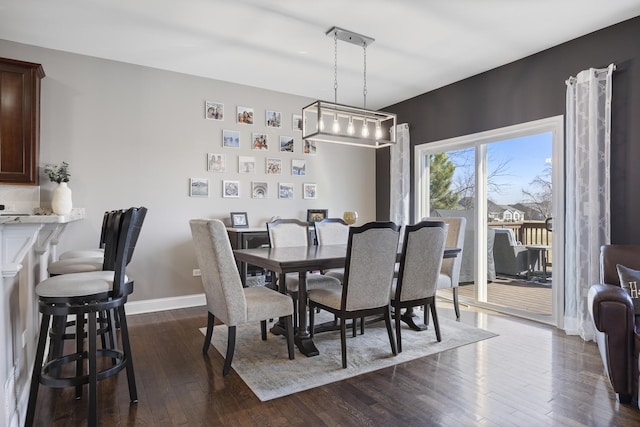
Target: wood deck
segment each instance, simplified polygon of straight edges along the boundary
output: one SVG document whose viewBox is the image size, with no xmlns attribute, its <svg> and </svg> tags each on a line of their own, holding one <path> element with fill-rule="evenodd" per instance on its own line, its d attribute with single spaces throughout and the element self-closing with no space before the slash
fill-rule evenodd
<svg viewBox="0 0 640 427">
<path fill-rule="evenodd" d="M 521 280 L 501 278 L 497 278 L 496 280 L 488 284 L 488 302 L 499 306 L 508 307 L 537 314 L 552 316 L 552 292 L 551 283 L 546 284 L 540 284 Z M 473 302 L 475 294 L 475 285 L 473 284 L 459 286 L 459 296 L 462 301 Z M 443 290 L 438 292 L 444 294 Z"/>
</svg>

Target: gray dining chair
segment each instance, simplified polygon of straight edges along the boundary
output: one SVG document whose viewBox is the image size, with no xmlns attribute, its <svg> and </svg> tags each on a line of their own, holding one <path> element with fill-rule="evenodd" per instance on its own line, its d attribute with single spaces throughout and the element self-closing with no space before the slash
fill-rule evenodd
<svg viewBox="0 0 640 427">
<path fill-rule="evenodd" d="M 289 359 L 294 359 L 293 327 L 292 320 L 294 311 L 292 299 L 288 296 L 263 286 L 243 288 L 226 227 L 222 221 L 215 219 L 192 219 L 190 225 L 198 264 L 205 293 L 208 312 L 207 329 L 202 352 L 207 353 L 213 332 L 215 320 L 217 319 L 228 326 L 228 341 L 222 376 L 228 375 L 234 355 L 236 336 L 236 327 L 241 324 L 260 321 L 262 341 L 267 339 L 266 319 L 285 317 L 286 333 Z"/>
<path fill-rule="evenodd" d="M 460 248 L 461 250 L 456 257 L 451 258 L 447 258 L 442 261 L 441 273 L 438 280 L 438 289 L 452 288 L 453 301 L 456 319 L 460 319 L 459 297 L 458 292 L 460 272 L 462 263 L 464 242 L 466 225 L 466 218 L 462 217 L 428 217 L 421 220 L 443 221 L 449 226 L 445 246 L 455 248 Z"/>
<path fill-rule="evenodd" d="M 346 245 L 348 241 L 349 230 L 349 226 L 342 218 L 327 218 L 315 222 L 314 225 L 317 245 Z M 342 282 L 344 278 L 344 268 L 334 268 L 336 269 L 323 270 L 322 273 L 328 276 L 335 277 Z"/>
<path fill-rule="evenodd" d="M 405 226 L 397 280 L 394 281 L 391 292 L 391 305 L 394 309 L 395 317 L 395 328 L 398 352 L 402 352 L 401 331 L 401 310 L 420 305 L 424 306 L 425 325 L 427 324 L 429 311 L 433 320 L 437 341 L 441 342 L 441 336 L 435 302 L 435 296 L 443 260 L 448 225 L 441 221 L 422 221 L 414 225 Z"/>
<path fill-rule="evenodd" d="M 397 353 L 391 322 L 390 305 L 390 294 L 396 260 L 400 227 L 392 222 L 371 222 L 359 227 L 349 227 L 344 281 L 342 286 L 336 285 L 329 288 L 309 290 L 308 294 L 309 306 L 309 324 L 311 338 L 314 333 L 314 310 L 320 308 L 333 314 L 340 320 L 342 367 L 347 368 L 346 337 L 346 321 L 350 319 L 355 322 L 359 318 L 372 315 L 383 315 L 386 325 L 393 356 Z"/>
<path fill-rule="evenodd" d="M 273 221 L 267 222 L 267 228 L 270 247 L 274 248 L 298 246 L 309 246 L 310 236 L 308 223 L 295 219 L 278 219 Z M 278 277 L 277 281 L 280 291 L 289 293 L 293 298 L 295 306 L 298 307 L 299 287 L 299 274 L 285 274 L 284 277 Z M 308 273 L 306 276 L 306 290 L 324 288 L 340 284 L 339 279 L 318 273 Z M 297 313 L 296 309 L 297 317 L 294 315 L 294 327 L 297 328 L 298 322 L 297 316 L 306 315 L 303 313 Z"/>
</svg>

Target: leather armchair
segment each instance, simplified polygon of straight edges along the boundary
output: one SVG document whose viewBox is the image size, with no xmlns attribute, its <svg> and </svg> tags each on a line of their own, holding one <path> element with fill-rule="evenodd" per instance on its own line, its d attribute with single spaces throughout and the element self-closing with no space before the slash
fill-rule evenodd
<svg viewBox="0 0 640 427">
<path fill-rule="evenodd" d="M 602 245 L 600 256 L 600 283 L 590 287 L 588 295 L 588 306 L 596 331 L 596 339 L 607 375 L 620 403 L 632 403 L 638 406 L 639 366 L 638 356 L 640 351 L 640 316 L 635 316 L 633 303 L 627 292 L 620 285 L 616 264 L 621 264 L 636 270 L 640 270 L 640 245 Z"/>
</svg>

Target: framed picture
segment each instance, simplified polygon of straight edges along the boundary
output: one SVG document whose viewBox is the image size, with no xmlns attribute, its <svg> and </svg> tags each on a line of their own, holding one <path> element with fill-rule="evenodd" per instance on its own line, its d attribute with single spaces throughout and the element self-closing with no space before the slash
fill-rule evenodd
<svg viewBox="0 0 640 427">
<path fill-rule="evenodd" d="M 198 178 L 190 178 L 190 197 L 209 197 L 209 184 L 208 179 Z"/>
<path fill-rule="evenodd" d="M 253 133 L 252 136 L 252 148 L 255 150 L 268 150 L 268 136 L 267 134 L 259 133 Z"/>
<path fill-rule="evenodd" d="M 282 160 L 278 158 L 267 158 L 266 161 L 266 173 L 269 174 L 281 174 L 282 172 Z"/>
<path fill-rule="evenodd" d="M 293 130 L 302 131 L 303 126 L 302 117 L 301 115 L 293 114 L 292 117 L 292 128 Z"/>
<path fill-rule="evenodd" d="M 223 154 L 207 153 L 207 171 L 212 172 L 217 172 L 222 173 L 226 172 L 226 156 Z"/>
<path fill-rule="evenodd" d="M 245 212 L 231 212 L 230 215 L 231 223 L 231 227 L 238 228 L 244 228 L 248 227 L 248 220 L 247 213 Z"/>
<path fill-rule="evenodd" d="M 280 112 L 266 110 L 266 127 L 279 128 L 281 127 L 282 121 L 282 113 Z"/>
<path fill-rule="evenodd" d="M 239 156 L 238 161 L 238 172 L 241 173 L 255 173 L 255 157 L 249 156 Z"/>
<path fill-rule="evenodd" d="M 313 183 L 304 183 L 303 186 L 303 198 L 306 199 L 316 199 L 317 197 L 317 184 Z"/>
<path fill-rule="evenodd" d="M 326 209 L 308 209 L 307 212 L 307 222 L 313 222 L 322 220 L 328 217 L 328 210 Z"/>
<path fill-rule="evenodd" d="M 242 124 L 247 124 L 252 125 L 254 122 L 254 115 L 253 108 L 249 107 L 247 107 L 237 106 L 237 123 Z"/>
<path fill-rule="evenodd" d="M 225 147 L 236 148 L 240 148 L 240 135 L 239 131 L 223 130 L 223 146 Z"/>
<path fill-rule="evenodd" d="M 223 197 L 226 198 L 239 198 L 239 188 L 240 184 L 239 181 L 223 180 Z"/>
<path fill-rule="evenodd" d="M 303 152 L 304 154 L 308 154 L 315 155 L 317 150 L 315 141 L 314 141 L 307 140 L 303 141 Z"/>
<path fill-rule="evenodd" d="M 224 104 L 222 103 L 210 101 L 205 101 L 205 118 L 211 120 L 215 120 L 222 121 L 224 117 Z"/>
<path fill-rule="evenodd" d="M 292 159 L 292 175 L 294 175 L 301 176 L 306 175 L 306 160 Z"/>
<path fill-rule="evenodd" d="M 279 199 L 293 199 L 293 184 L 291 183 L 279 183 L 279 188 L 278 195 Z"/>
<path fill-rule="evenodd" d="M 266 182 L 252 182 L 252 198 L 259 199 L 267 198 L 268 196 L 268 183 Z"/>
<path fill-rule="evenodd" d="M 280 151 L 283 152 L 293 152 L 294 150 L 294 139 L 293 137 L 285 136 L 280 136 Z"/>
</svg>

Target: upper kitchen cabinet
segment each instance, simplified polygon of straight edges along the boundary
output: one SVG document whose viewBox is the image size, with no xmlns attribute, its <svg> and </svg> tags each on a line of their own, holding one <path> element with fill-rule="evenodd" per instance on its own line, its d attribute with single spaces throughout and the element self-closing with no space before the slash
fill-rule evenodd
<svg viewBox="0 0 640 427">
<path fill-rule="evenodd" d="M 38 185 L 39 136 L 40 116 L 40 95 L 41 79 L 46 75 L 41 65 L 12 59 L 0 58 L 0 184 L 15 184 Z"/>
</svg>

